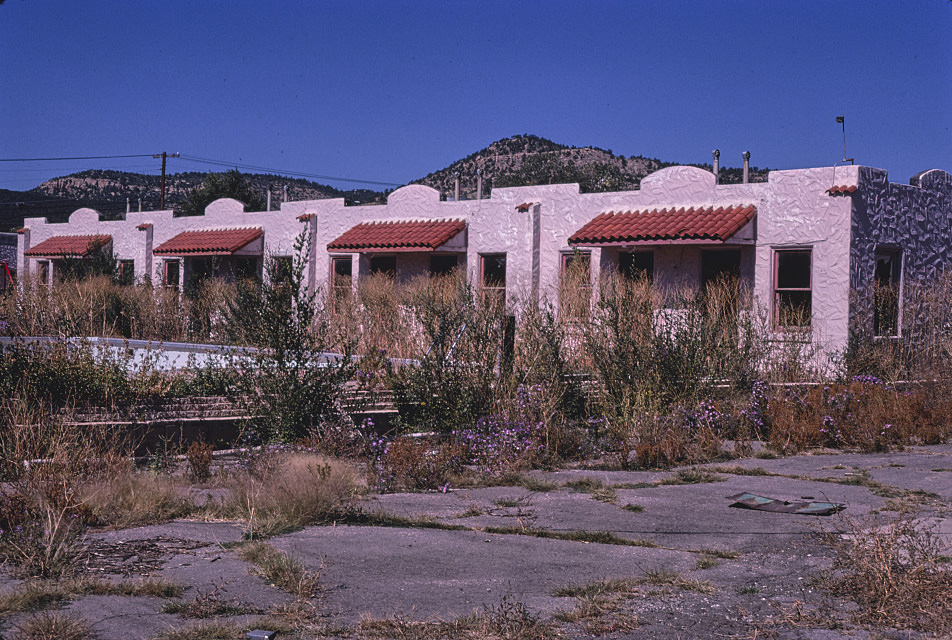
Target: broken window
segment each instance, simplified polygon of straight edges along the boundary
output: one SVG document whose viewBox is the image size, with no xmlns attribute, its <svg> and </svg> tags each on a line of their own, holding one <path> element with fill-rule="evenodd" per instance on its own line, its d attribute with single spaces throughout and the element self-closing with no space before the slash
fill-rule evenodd
<svg viewBox="0 0 952 640">
<path fill-rule="evenodd" d="M 352 259 L 349 255 L 345 257 L 331 257 L 331 275 L 332 279 L 333 301 L 335 305 L 348 301 L 352 297 L 353 277 Z"/>
<path fill-rule="evenodd" d="M 622 276 L 628 279 L 635 280 L 644 279 L 651 283 L 653 276 L 653 271 L 654 265 L 653 256 L 653 252 L 647 251 L 639 252 L 627 252 L 619 254 L 619 271 Z"/>
<path fill-rule="evenodd" d="M 135 280 L 134 260 L 118 260 L 118 282 L 122 285 L 132 285 Z"/>
<path fill-rule="evenodd" d="M 481 290 L 484 305 L 493 309 L 501 311 L 505 309 L 506 293 L 506 254 L 487 254 L 480 256 L 481 266 Z"/>
<path fill-rule="evenodd" d="M 448 275 L 458 268 L 458 259 L 456 254 L 445 255 L 444 253 L 439 255 L 431 255 L 430 260 L 430 274 L 435 276 L 438 275 Z"/>
<path fill-rule="evenodd" d="M 591 254 L 587 252 L 577 252 L 562 254 L 561 259 L 560 306 L 561 314 L 569 318 L 577 318 L 586 316 L 589 310 L 592 296 L 591 269 Z"/>
<path fill-rule="evenodd" d="M 42 260 L 37 262 L 37 274 L 40 284 L 49 286 L 51 283 L 51 263 L 47 260 Z"/>
<path fill-rule="evenodd" d="M 180 261 L 176 259 L 177 260 L 168 260 L 164 261 L 164 275 L 163 282 L 164 286 L 177 289 L 179 288 L 180 273 Z"/>
<path fill-rule="evenodd" d="M 810 329 L 812 319 L 812 249 L 787 249 L 774 251 L 774 280 L 773 317 L 774 327 L 778 329 Z"/>
<path fill-rule="evenodd" d="M 894 249 L 881 249 L 876 251 L 875 258 L 874 291 L 874 335 L 891 337 L 899 335 L 899 324 L 901 293 L 901 251 Z"/>
<path fill-rule="evenodd" d="M 291 283 L 293 278 L 293 259 L 289 256 L 272 256 L 270 266 L 270 279 L 273 286 L 282 286 Z"/>
<path fill-rule="evenodd" d="M 236 257 L 234 260 L 234 277 L 237 279 L 243 279 L 256 280 L 260 278 L 259 259 L 256 257 Z"/>
<path fill-rule="evenodd" d="M 370 275 L 381 274 L 385 274 L 394 279 L 396 275 L 396 256 L 371 256 L 370 261 Z"/>
</svg>

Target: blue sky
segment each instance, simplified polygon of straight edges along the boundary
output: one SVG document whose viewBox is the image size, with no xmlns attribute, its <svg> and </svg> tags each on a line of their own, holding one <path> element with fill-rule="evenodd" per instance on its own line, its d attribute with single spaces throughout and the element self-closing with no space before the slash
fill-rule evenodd
<svg viewBox="0 0 952 640">
<path fill-rule="evenodd" d="M 623 155 L 643 155 L 673 162 L 709 162 L 711 149 L 720 148 L 722 165 L 738 166 L 747 148 L 756 167 L 787 168 L 828 165 L 843 158 L 842 132 L 834 117 L 846 116 L 847 153 L 859 163 L 888 169 L 891 180 L 905 182 L 917 171 L 936 167 L 952 171 L 952 3 L 947 0 L 853 1 L 593 1 L 585 2 L 413 0 L 309 2 L 72 0 L 6 0 L 0 9 L 0 159 L 160 153 L 164 151 L 288 171 L 400 184 L 420 177 L 509 135 L 531 133 L 568 145 L 602 147 Z M 158 173 L 159 161 L 147 158 L 58 162 L 0 162 L 0 188 L 29 189 L 48 178 L 92 167 Z M 168 171 L 215 170 L 216 166 L 172 158 Z M 346 189 L 364 184 L 319 179 Z"/>
</svg>

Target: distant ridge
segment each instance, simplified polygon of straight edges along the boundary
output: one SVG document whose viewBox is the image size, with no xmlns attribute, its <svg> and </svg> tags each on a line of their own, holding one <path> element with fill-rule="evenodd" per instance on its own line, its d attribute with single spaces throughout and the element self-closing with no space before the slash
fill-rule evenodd
<svg viewBox="0 0 952 640">
<path fill-rule="evenodd" d="M 523 134 L 498 140 L 487 147 L 413 182 L 435 188 L 445 196 L 453 196 L 455 172 L 460 172 L 461 198 L 475 198 L 477 182 L 476 170 L 481 168 L 483 175 L 483 197 L 488 197 L 491 188 L 560 183 L 579 183 L 582 192 L 597 192 L 636 189 L 643 177 L 659 169 L 676 164 L 642 156 L 615 156 L 612 151 L 593 147 L 569 147 L 535 135 Z M 97 208 L 106 218 L 117 219 L 124 215 L 128 197 L 133 211 L 138 210 L 140 196 L 143 210 L 158 209 L 160 197 L 160 176 L 110 170 L 88 170 L 49 180 L 29 191 L 9 191 L 0 189 L 0 231 L 12 231 L 22 226 L 24 217 L 45 217 L 52 222 L 64 222 L 77 207 Z M 344 198 L 352 205 L 386 201 L 386 193 L 363 189 L 343 190 L 303 179 L 264 174 L 242 174 L 265 199 L 268 186 L 272 187 L 273 208 L 278 209 L 286 184 L 290 200 Z M 173 207 L 184 199 L 190 190 L 200 185 L 208 174 L 201 172 L 186 172 L 166 175 L 167 205 Z M 743 177 L 740 168 L 721 168 L 721 183 L 739 183 Z M 768 169 L 751 168 L 751 182 L 766 181 Z M 710 170 L 712 165 L 693 165 Z"/>
<path fill-rule="evenodd" d="M 598 192 L 637 189 L 643 177 L 659 169 L 678 164 L 640 156 L 615 156 L 612 151 L 593 147 L 570 147 L 533 135 L 525 134 L 502 139 L 454 163 L 413 182 L 437 188 L 445 195 L 454 194 L 455 172 L 459 172 L 461 198 L 472 198 L 476 196 L 477 180 L 476 169 L 482 169 L 484 198 L 491 188 L 545 184 L 578 183 L 582 192 Z M 742 181 L 742 169 L 721 168 L 720 183 L 738 183 Z M 766 182 L 768 169 L 750 168 L 751 182 Z M 701 165 L 696 166 L 712 171 L 712 165 Z"/>
</svg>

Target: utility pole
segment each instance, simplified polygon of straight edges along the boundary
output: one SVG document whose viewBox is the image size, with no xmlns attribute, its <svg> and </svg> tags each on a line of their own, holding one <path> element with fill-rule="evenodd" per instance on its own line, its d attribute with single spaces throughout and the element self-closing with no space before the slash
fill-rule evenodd
<svg viewBox="0 0 952 640">
<path fill-rule="evenodd" d="M 845 123 L 845 116 L 836 116 L 836 122 L 842 124 L 843 142 L 843 151 L 844 149 L 843 158 L 843 162 L 848 160 L 846 153 L 846 146 Z"/>
<path fill-rule="evenodd" d="M 179 153 L 168 154 L 168 153 L 164 151 L 160 154 L 154 154 L 153 158 L 162 158 L 161 173 L 161 185 L 160 206 L 160 210 L 165 210 L 166 174 L 166 162 L 168 157 L 180 157 Z"/>
</svg>

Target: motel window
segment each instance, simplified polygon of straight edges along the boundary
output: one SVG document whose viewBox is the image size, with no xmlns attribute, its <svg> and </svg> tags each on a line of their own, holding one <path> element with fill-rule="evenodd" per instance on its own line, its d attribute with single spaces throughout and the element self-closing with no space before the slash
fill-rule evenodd
<svg viewBox="0 0 952 640">
<path fill-rule="evenodd" d="M 49 286 L 51 283 L 51 262 L 47 260 L 42 260 L 37 262 L 37 276 L 40 284 Z"/>
<path fill-rule="evenodd" d="M 811 327 L 812 315 L 812 249 L 794 249 L 776 250 L 774 256 L 773 322 L 776 329 L 807 329 Z"/>
<path fill-rule="evenodd" d="M 458 266 L 458 258 L 456 254 L 448 255 L 432 255 L 430 258 L 430 274 L 434 276 L 445 275 L 451 274 Z"/>
<path fill-rule="evenodd" d="M 233 264 L 234 272 L 234 277 L 239 280 L 244 279 L 256 280 L 260 278 L 259 261 L 257 257 L 236 257 Z"/>
<path fill-rule="evenodd" d="M 349 300 L 352 294 L 353 274 L 353 265 L 351 256 L 344 257 L 331 257 L 332 283 L 332 287 L 335 303 Z"/>
<path fill-rule="evenodd" d="M 385 274 L 394 279 L 396 275 L 396 256 L 371 256 L 370 261 L 370 275 L 381 274 Z"/>
<path fill-rule="evenodd" d="M 619 254 L 619 272 L 625 279 L 636 280 L 644 279 L 651 283 L 653 278 L 654 262 L 654 256 L 653 252 L 647 251 L 639 252 L 627 252 Z"/>
<path fill-rule="evenodd" d="M 890 249 L 881 249 L 876 251 L 875 258 L 874 289 L 874 335 L 879 336 L 898 336 L 900 332 L 901 274 L 902 256 L 900 250 Z"/>
<path fill-rule="evenodd" d="M 487 254 L 480 256 L 481 282 L 481 287 L 483 302 L 486 306 L 501 312 L 505 309 L 506 293 L 506 254 Z"/>
<path fill-rule="evenodd" d="M 179 289 L 180 275 L 180 260 L 164 260 L 164 266 L 163 283 L 165 287 Z"/>
<path fill-rule="evenodd" d="M 134 260 L 118 260 L 118 282 L 122 285 L 132 285 L 135 280 L 135 275 Z"/>
<path fill-rule="evenodd" d="M 291 256 L 272 256 L 269 267 L 269 276 L 272 286 L 276 287 L 285 285 L 291 283 L 293 274 L 293 261 Z"/>
<path fill-rule="evenodd" d="M 591 254 L 587 252 L 577 252 L 561 254 L 560 310 L 566 317 L 577 318 L 586 316 L 590 308 L 592 296 L 591 269 Z"/>
</svg>

